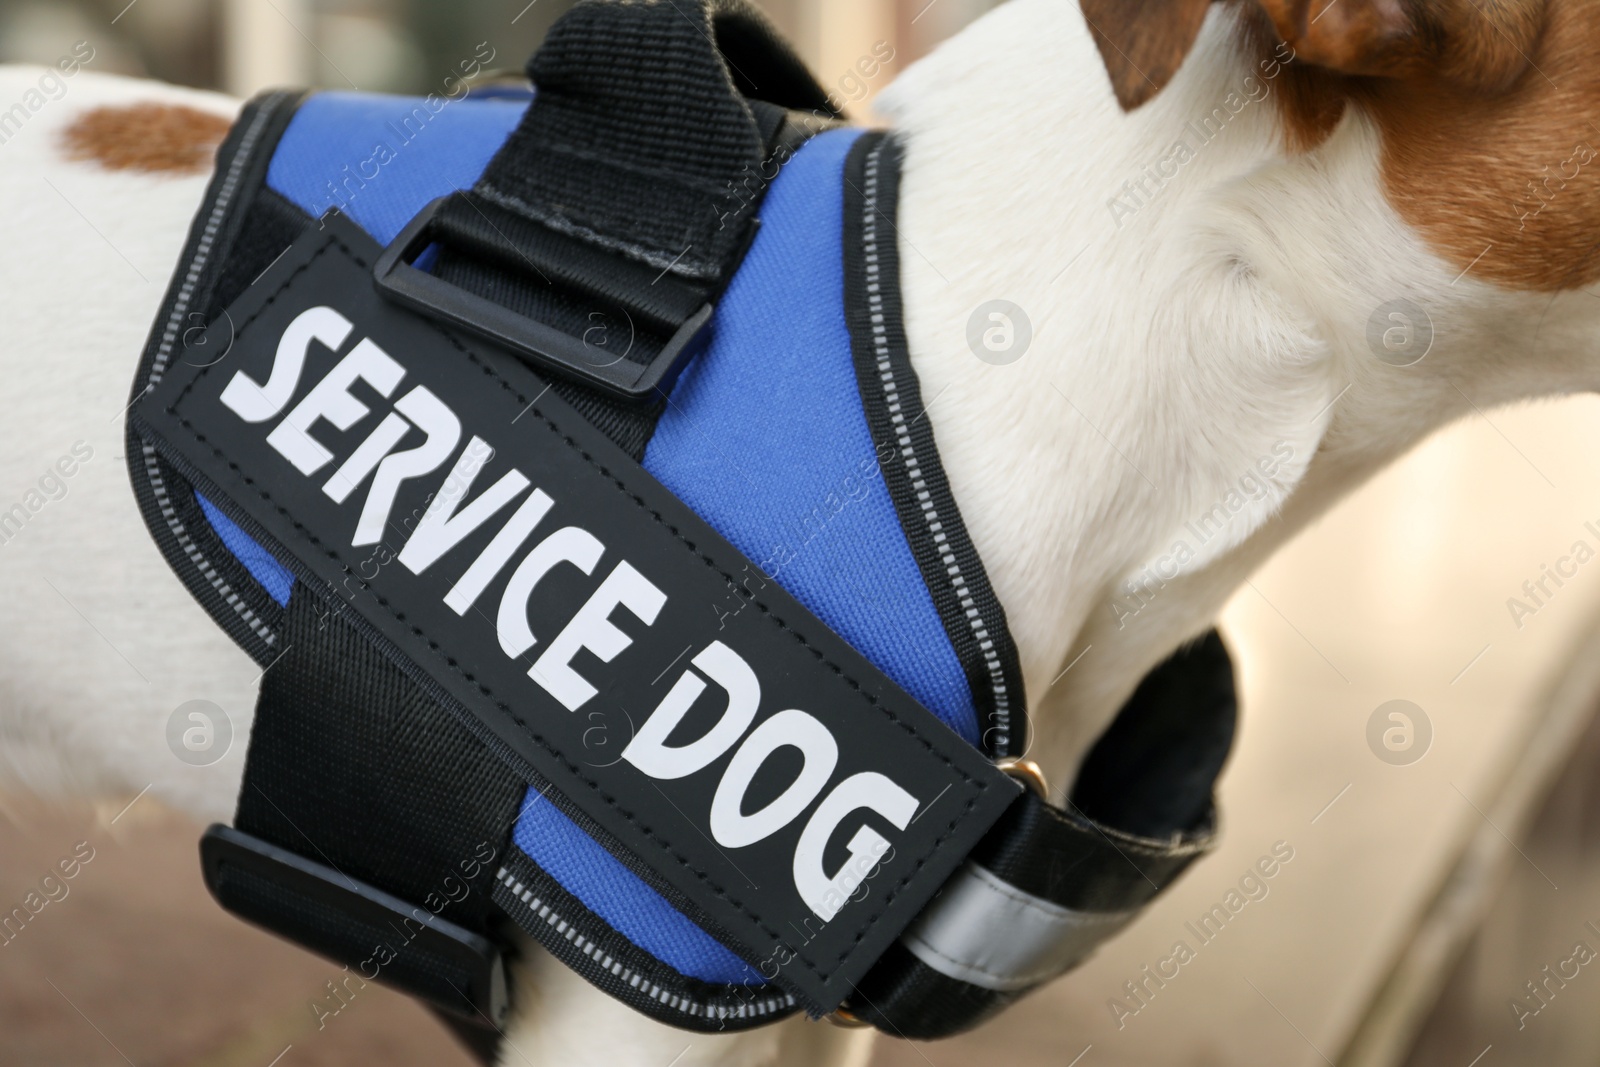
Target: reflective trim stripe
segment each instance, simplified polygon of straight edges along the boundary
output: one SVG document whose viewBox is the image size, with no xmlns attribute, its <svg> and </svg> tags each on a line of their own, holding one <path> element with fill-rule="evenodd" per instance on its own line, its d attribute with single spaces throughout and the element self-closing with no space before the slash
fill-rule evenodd
<svg viewBox="0 0 1600 1067">
<path fill-rule="evenodd" d="M 1015 888 L 985 868 L 969 861 L 955 874 L 940 895 L 901 939 L 903 944 L 924 964 L 944 975 L 981 988 L 1003 992 L 1025 989 L 1064 973 L 1133 919 L 1138 912 L 1094 913 L 1069 909 Z"/>
</svg>

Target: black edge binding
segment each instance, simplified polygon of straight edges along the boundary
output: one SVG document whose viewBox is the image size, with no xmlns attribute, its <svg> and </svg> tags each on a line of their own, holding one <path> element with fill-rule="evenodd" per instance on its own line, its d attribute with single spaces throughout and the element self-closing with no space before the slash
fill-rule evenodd
<svg viewBox="0 0 1600 1067">
<path fill-rule="evenodd" d="M 134 380 L 129 409 L 159 381 L 175 359 L 214 360 L 210 351 L 190 356 L 187 343 L 222 310 L 213 299 L 239 236 L 247 227 L 253 204 L 262 188 L 274 147 L 303 100 L 304 93 L 275 92 L 251 100 L 218 151 L 216 170 L 192 226 Z M 223 546 L 204 519 L 188 484 L 138 433 L 129 419 L 124 440 L 133 492 L 148 530 L 179 579 L 221 628 L 263 668 L 279 654 L 282 610 Z"/>
<path fill-rule="evenodd" d="M 859 388 L 868 425 L 879 456 L 888 456 L 881 469 L 910 547 L 968 681 L 977 708 L 981 751 L 995 759 L 1022 755 L 1029 744 L 1021 666 L 1002 607 L 991 586 L 979 554 L 973 546 L 938 457 L 931 418 L 927 418 L 903 328 L 896 221 L 901 152 L 891 135 L 867 132 L 854 144 L 846 164 L 844 236 L 847 316 Z"/>
</svg>

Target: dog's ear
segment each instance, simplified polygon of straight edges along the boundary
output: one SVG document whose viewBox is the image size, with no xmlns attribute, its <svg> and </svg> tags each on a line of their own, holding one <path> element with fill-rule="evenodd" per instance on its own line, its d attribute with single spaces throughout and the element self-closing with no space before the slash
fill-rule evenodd
<svg viewBox="0 0 1600 1067">
<path fill-rule="evenodd" d="M 1508 87 L 1527 70 L 1544 26 L 1548 0 L 1497 0 L 1492 4 L 1473 0 L 1258 0 L 1283 42 L 1293 48 L 1296 60 L 1345 74 L 1397 78 L 1436 75 L 1471 91 L 1494 92 Z"/>
<path fill-rule="evenodd" d="M 1390 77 L 1438 76 L 1469 90 L 1493 93 L 1509 87 L 1527 71 L 1545 25 L 1549 0 L 1317 0 L 1254 0 L 1282 40 L 1293 49 L 1295 61 L 1347 75 Z M 1116 97 L 1125 110 L 1137 108 L 1163 89 L 1179 68 L 1195 42 L 1212 0 L 1080 0 L 1082 10 L 1109 74 Z"/>
<path fill-rule="evenodd" d="M 1133 110 L 1157 94 L 1175 74 L 1192 47 L 1212 0 L 1080 0 L 1081 8 L 1109 74 L 1117 100 L 1125 110 Z"/>
</svg>

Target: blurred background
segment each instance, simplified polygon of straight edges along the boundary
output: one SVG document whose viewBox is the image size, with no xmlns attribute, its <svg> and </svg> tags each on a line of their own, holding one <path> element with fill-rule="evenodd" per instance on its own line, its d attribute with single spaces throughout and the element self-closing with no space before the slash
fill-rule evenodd
<svg viewBox="0 0 1600 1067">
<path fill-rule="evenodd" d="M 1525 629 L 1508 624 L 1503 601 L 1600 516 L 1600 401 L 1591 398 L 1482 417 L 1443 433 L 1316 525 L 1263 569 L 1229 607 L 1223 625 L 1237 653 L 1245 707 L 1242 738 L 1223 783 L 1224 846 L 1087 966 L 973 1035 L 933 1045 L 880 1042 L 873 1067 L 1316 1067 L 1540 1067 L 1600 1064 L 1600 911 L 1600 732 L 1593 723 L 1600 698 L 1600 573 L 1586 574 Z M 279 1067 L 372 1063 L 404 1067 L 469 1063 L 436 1023 L 405 999 L 372 985 L 319 1025 L 334 967 L 226 917 L 204 893 L 194 856 L 198 827 L 138 796 L 97 808 L 68 808 L 0 793 L 0 901 L 16 901 L 65 856 L 92 854 L 70 895 L 0 950 L 0 1066 Z M 79 39 L 95 45 L 94 69 L 246 95 L 279 84 L 427 93 L 486 41 L 499 68 L 517 69 L 567 3 L 542 0 L 0 0 L 0 62 L 52 62 Z M 994 5 L 990 0 L 761 0 L 828 88 L 863 120 L 874 96 L 909 64 Z M 1139 998 L 1129 985 L 1279 841 L 1294 849 L 1295 861 L 1180 976 Z M 1370 717 L 1397 698 L 1431 721 L 1430 741 L 1401 761 L 1368 744 Z M 895 59 L 870 76 L 857 63 L 886 45 Z"/>
<path fill-rule="evenodd" d="M 52 63 L 64 44 L 87 39 L 96 46 L 95 70 L 147 77 L 244 96 L 268 87 L 301 84 L 391 92 L 427 92 L 456 70 L 457 62 L 486 40 L 496 51 L 496 66 L 518 69 L 571 0 L 89 0 L 0 0 L 0 61 Z M 848 104 L 861 105 L 902 66 L 994 5 L 993 0 L 764 0 L 759 4 L 774 18 L 829 89 Z M 878 42 L 888 42 L 898 59 L 886 74 L 863 80 L 855 66 Z"/>
</svg>

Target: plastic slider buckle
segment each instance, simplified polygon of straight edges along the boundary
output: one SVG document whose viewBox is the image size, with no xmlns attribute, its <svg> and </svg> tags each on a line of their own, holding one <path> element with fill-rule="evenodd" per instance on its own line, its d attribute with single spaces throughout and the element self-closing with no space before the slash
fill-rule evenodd
<svg viewBox="0 0 1600 1067">
<path fill-rule="evenodd" d="M 199 842 L 203 874 L 208 889 L 224 910 L 348 968 L 363 981 L 377 981 L 419 998 L 434 1007 L 483 1027 L 504 1025 L 508 999 L 504 952 L 493 941 L 370 885 L 229 826 L 213 824 Z"/>
<path fill-rule="evenodd" d="M 436 216 L 450 196 L 436 198 L 413 219 L 379 257 L 374 269 L 374 280 L 384 297 L 427 316 L 442 319 L 509 349 L 538 367 L 596 388 L 621 399 L 640 401 L 668 388 L 687 359 L 705 346 L 714 309 L 711 303 L 704 304 L 677 328 L 658 355 L 646 364 L 632 362 L 539 321 L 533 320 L 477 295 L 459 288 L 413 266 L 436 236 Z"/>
</svg>

